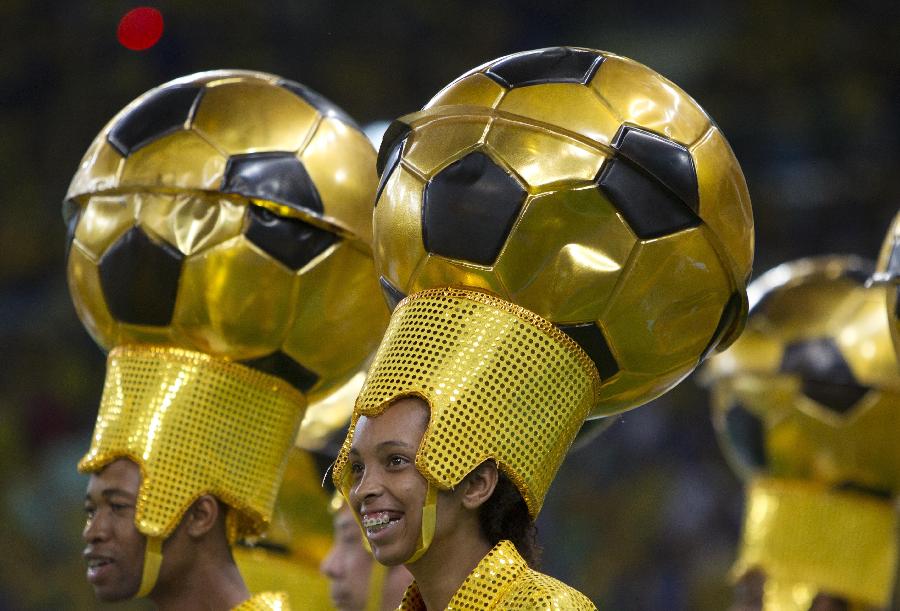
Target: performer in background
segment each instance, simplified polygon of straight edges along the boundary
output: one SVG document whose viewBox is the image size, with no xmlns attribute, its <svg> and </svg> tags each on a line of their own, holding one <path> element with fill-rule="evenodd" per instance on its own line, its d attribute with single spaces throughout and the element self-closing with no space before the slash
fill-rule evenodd
<svg viewBox="0 0 900 611">
<path fill-rule="evenodd" d="M 374 214 L 376 263 L 385 295 L 395 310 L 355 406 L 351 426 L 334 468 L 334 482 L 348 500 L 378 561 L 389 566 L 406 564 L 414 578 L 400 609 L 594 609 L 590 600 L 575 589 L 535 570 L 534 524 L 552 480 L 585 419 L 620 412 L 661 395 L 689 373 L 705 355 L 727 346 L 741 331 L 746 311 L 745 287 L 752 259 L 752 222 L 749 199 L 741 171 L 720 131 L 690 97 L 653 71 L 633 61 L 591 49 L 560 47 L 520 53 L 489 62 L 452 82 L 421 111 L 394 122 L 385 134 L 378 161 L 381 180 Z"/>
<path fill-rule="evenodd" d="M 217 70 L 181 78 L 144 94 L 116 116 L 91 145 L 70 187 L 64 210 L 69 228 L 68 277 L 76 310 L 91 335 L 109 353 L 105 386 L 90 447 L 78 469 L 91 475 L 85 503 L 87 577 L 101 601 L 148 596 L 161 609 L 286 609 L 288 603 L 281 593 L 250 594 L 230 553 L 235 541 L 261 536 L 271 521 L 276 492 L 307 403 L 344 382 L 372 351 L 387 321 L 370 255 L 371 201 L 375 188 L 374 151 L 365 136 L 340 109 L 302 85 L 264 73 Z"/>
<path fill-rule="evenodd" d="M 897 497 L 900 490 L 900 453 L 896 450 L 900 431 L 900 371 L 892 343 L 881 290 L 863 286 L 873 270 L 870 263 L 855 257 L 833 256 L 798 260 L 778 266 L 750 284 L 751 309 L 746 331 L 730 349 L 710 360 L 703 374 L 712 389 L 713 416 L 725 454 L 746 483 L 747 501 L 739 555 L 732 572 L 737 582 L 735 610 L 800 611 L 832 609 L 887 609 L 890 604 L 897 564 Z"/>
<path fill-rule="evenodd" d="M 359 527 L 351 510 L 340 494 L 335 494 L 332 502 L 334 538 L 332 546 L 321 565 L 321 570 L 331 582 L 330 592 L 333 605 L 339 611 L 389 611 L 397 608 L 406 589 L 413 578 L 403 565 L 387 567 L 375 561 L 372 555 L 363 542 Z"/>
</svg>

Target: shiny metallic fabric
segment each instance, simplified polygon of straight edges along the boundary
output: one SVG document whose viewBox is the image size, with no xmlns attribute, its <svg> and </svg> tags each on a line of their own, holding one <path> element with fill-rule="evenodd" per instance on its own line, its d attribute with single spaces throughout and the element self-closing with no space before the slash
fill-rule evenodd
<svg viewBox="0 0 900 611">
<path fill-rule="evenodd" d="M 265 73 L 232 70 L 200 73 L 156 87 L 131 103 L 102 130 L 86 154 L 68 190 L 64 211 L 69 228 L 68 280 L 78 314 L 93 338 L 106 350 L 125 343 L 167 344 L 214 354 L 283 377 L 314 400 L 345 382 L 375 348 L 388 320 L 371 257 L 371 208 L 376 186 L 374 150 L 365 135 L 340 109 L 304 86 Z"/>
<path fill-rule="evenodd" d="M 892 503 L 863 494 L 830 490 L 821 484 L 798 480 L 761 478 L 752 481 L 748 490 L 745 518 L 739 556 L 732 572 L 739 576 L 754 568 L 762 568 L 766 574 L 763 611 L 808 611 L 815 596 L 823 592 L 877 608 L 889 606 L 897 557 L 896 531 L 898 523 L 896 510 Z"/>
<path fill-rule="evenodd" d="M 872 278 L 875 284 L 882 285 L 885 295 L 888 316 L 895 348 L 900 354 L 900 302 L 900 261 L 900 212 L 895 217 L 887 233 L 880 253 L 875 273 Z"/>
<path fill-rule="evenodd" d="M 358 372 L 345 383 L 324 397 L 318 397 L 313 401 L 309 403 L 296 440 L 296 446 L 303 449 L 318 452 L 324 451 L 329 441 L 334 442 L 334 437 L 346 431 L 350 421 L 354 404 L 364 382 L 369 363 L 367 360 L 365 367 Z"/>
<path fill-rule="evenodd" d="M 290 611 L 291 607 L 287 595 L 281 592 L 265 592 L 255 595 L 246 601 L 236 607 L 231 611 Z"/>
<path fill-rule="evenodd" d="M 502 540 L 481 560 L 456 592 L 446 607 L 447 611 L 482 611 L 490 609 L 501 609 L 509 611 L 593 611 L 597 608 L 580 592 L 549 576 L 530 569 L 510 541 Z M 427 611 L 415 581 L 407 590 L 398 611 Z"/>
<path fill-rule="evenodd" d="M 658 73 L 629 59 L 590 49 L 559 47 L 515 54 L 486 63 L 451 82 L 419 112 L 400 118 L 387 131 L 378 157 L 381 180 L 374 218 L 376 264 L 389 303 L 430 287 L 456 285 L 486 290 L 530 310 L 556 324 L 580 343 L 596 363 L 603 383 L 593 416 L 613 414 L 658 397 L 690 373 L 707 354 L 723 349 L 739 335 L 746 313 L 745 289 L 753 257 L 753 223 L 749 195 L 741 169 L 721 131 L 693 99 Z"/>
<path fill-rule="evenodd" d="M 305 402 L 301 393 L 280 379 L 225 360 L 177 348 L 154 346 L 120 346 L 109 353 L 106 380 L 90 448 L 77 467 L 84 473 L 96 472 L 115 459 L 126 458 L 140 465 L 142 477 L 135 513 L 135 525 L 145 536 L 167 538 L 179 522 L 185 510 L 201 494 L 213 494 L 229 506 L 229 539 L 260 535 L 269 525 L 286 457 L 302 418 Z"/>
<path fill-rule="evenodd" d="M 66 200 L 107 192 L 188 192 L 209 191 L 241 195 L 280 213 L 316 222 L 369 244 L 371 240 L 370 204 L 375 185 L 374 152 L 368 138 L 342 110 L 314 91 L 298 83 L 264 72 L 240 70 L 215 70 L 179 78 L 145 93 L 129 104 L 106 125 L 88 149 L 68 189 Z M 254 167 L 269 178 L 265 185 L 253 183 L 252 176 L 229 173 L 227 168 L 241 162 L 277 157 L 279 153 L 292 154 L 302 165 L 316 191 L 303 193 L 304 185 L 298 190 L 291 174 L 272 174 L 265 164 Z"/>
<path fill-rule="evenodd" d="M 348 492 L 349 481 L 348 454 L 359 417 L 379 415 L 398 398 L 417 395 L 430 405 L 430 418 L 416 457 L 416 467 L 423 476 L 442 490 L 453 487 L 482 462 L 492 457 L 519 489 L 533 518 L 538 515 L 548 488 L 578 430 L 595 401 L 600 379 L 588 356 L 564 332 L 529 311 L 482 292 L 449 288 L 427 290 L 409 297 L 397 307 L 358 398 L 348 434 L 334 467 L 335 486 Z"/>
</svg>

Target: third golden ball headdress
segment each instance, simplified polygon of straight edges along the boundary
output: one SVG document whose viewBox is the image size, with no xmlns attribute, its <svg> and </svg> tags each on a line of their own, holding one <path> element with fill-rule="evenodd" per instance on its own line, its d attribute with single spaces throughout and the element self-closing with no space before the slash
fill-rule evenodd
<svg viewBox="0 0 900 611">
<path fill-rule="evenodd" d="M 739 577 L 754 569 L 765 572 L 766 609 L 805 611 L 819 592 L 878 607 L 885 605 L 890 595 L 897 557 L 895 500 L 900 489 L 900 454 L 896 451 L 900 429 L 900 372 L 891 340 L 881 291 L 864 287 L 872 265 L 856 257 L 829 256 L 795 261 L 766 272 L 750 285 L 751 308 L 746 330 L 730 349 L 710 360 L 704 374 L 712 386 L 714 418 L 722 444 L 735 469 L 748 480 L 748 497 L 740 555 L 733 571 Z"/>
</svg>

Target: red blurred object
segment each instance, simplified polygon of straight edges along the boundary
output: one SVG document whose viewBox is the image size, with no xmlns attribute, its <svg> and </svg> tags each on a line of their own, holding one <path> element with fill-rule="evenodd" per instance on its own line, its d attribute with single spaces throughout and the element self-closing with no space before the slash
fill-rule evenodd
<svg viewBox="0 0 900 611">
<path fill-rule="evenodd" d="M 164 27 L 162 13 L 153 7 L 139 7 L 131 10 L 122 17 L 117 27 L 117 38 L 122 45 L 131 50 L 139 51 L 148 49 L 157 43 L 162 35 Z"/>
</svg>

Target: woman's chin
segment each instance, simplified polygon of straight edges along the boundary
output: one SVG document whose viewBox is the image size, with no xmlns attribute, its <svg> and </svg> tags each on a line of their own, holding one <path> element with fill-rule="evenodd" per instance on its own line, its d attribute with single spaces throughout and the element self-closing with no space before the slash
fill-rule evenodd
<svg viewBox="0 0 900 611">
<path fill-rule="evenodd" d="M 413 555 L 413 550 L 407 553 L 402 550 L 392 549 L 395 546 L 386 545 L 384 546 L 372 546 L 373 555 L 377 562 L 386 566 L 395 566 L 403 564 Z"/>
</svg>

